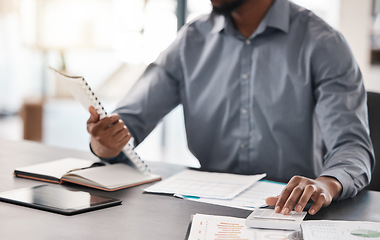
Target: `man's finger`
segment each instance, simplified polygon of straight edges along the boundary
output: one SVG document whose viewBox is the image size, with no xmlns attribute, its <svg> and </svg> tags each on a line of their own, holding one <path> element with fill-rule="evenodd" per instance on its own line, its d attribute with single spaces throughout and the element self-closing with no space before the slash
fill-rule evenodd
<svg viewBox="0 0 380 240">
<path fill-rule="evenodd" d="M 125 126 L 123 121 L 119 120 L 119 121 L 113 124 L 110 130 L 111 131 L 113 136 L 117 135 L 118 134 L 122 131 L 127 133 L 128 131 Z"/>
<path fill-rule="evenodd" d="M 314 204 L 313 204 L 309 210 L 309 214 L 313 215 L 318 212 L 325 203 L 326 201 L 326 195 L 323 193 L 321 193 L 318 197 Z"/>
<path fill-rule="evenodd" d="M 309 185 L 307 186 L 306 186 L 304 191 L 297 204 L 295 208 L 296 213 L 297 212 L 301 212 L 305 207 L 308 202 L 311 198 L 312 196 L 316 191 L 316 187 L 313 185 Z"/>
<path fill-rule="evenodd" d="M 303 187 L 299 186 L 296 186 L 292 191 L 292 192 L 286 201 L 284 206 L 282 212 L 284 215 L 288 215 L 291 211 L 299 199 L 301 195 L 302 195 L 304 190 Z"/>
<path fill-rule="evenodd" d="M 110 115 L 106 117 L 101 120 L 101 122 L 99 122 L 99 126 L 102 130 L 106 130 L 113 127 L 113 126 L 119 122 L 120 118 L 120 116 L 116 115 Z"/>
<path fill-rule="evenodd" d="M 118 142 L 117 147 L 118 145 L 118 148 L 122 149 L 128 142 L 131 137 L 131 135 L 127 135 L 129 136 L 126 136 Z"/>
<path fill-rule="evenodd" d="M 276 204 L 275 209 L 275 213 L 281 213 L 279 212 L 283 211 L 283 207 L 285 204 L 285 203 L 289 197 L 292 192 L 294 187 L 292 185 L 291 187 L 289 183 L 288 184 L 282 191 Z"/>
<path fill-rule="evenodd" d="M 270 206 L 274 207 L 276 204 L 279 198 L 279 196 L 275 196 L 277 197 L 267 197 L 265 201 L 268 206 Z"/>
</svg>

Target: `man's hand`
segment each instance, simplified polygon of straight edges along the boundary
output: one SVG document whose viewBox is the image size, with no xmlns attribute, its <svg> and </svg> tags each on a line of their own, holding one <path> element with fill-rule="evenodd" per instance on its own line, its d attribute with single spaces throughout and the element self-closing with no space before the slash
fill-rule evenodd
<svg viewBox="0 0 380 240">
<path fill-rule="evenodd" d="M 281 212 L 286 215 L 294 208 L 296 212 L 301 212 L 304 208 L 310 199 L 315 203 L 309 208 L 309 214 L 313 215 L 319 211 L 323 205 L 325 207 L 340 196 L 342 190 L 342 186 L 340 182 L 334 178 L 330 177 L 320 177 L 315 180 L 299 176 L 294 176 L 288 183 L 284 188 L 280 195 L 276 197 L 268 197 L 265 202 L 270 206 L 275 207 L 275 213 L 280 213 Z"/>
<path fill-rule="evenodd" d="M 92 106 L 88 109 L 91 115 L 87 122 L 87 130 L 91 137 L 91 147 L 93 151 L 96 155 L 100 157 L 107 158 L 113 157 L 118 155 L 123 148 L 128 142 L 131 137 L 131 135 L 129 131 L 123 122 L 118 115 L 113 115 L 107 116 L 100 120 L 99 119 L 99 115 Z"/>
</svg>

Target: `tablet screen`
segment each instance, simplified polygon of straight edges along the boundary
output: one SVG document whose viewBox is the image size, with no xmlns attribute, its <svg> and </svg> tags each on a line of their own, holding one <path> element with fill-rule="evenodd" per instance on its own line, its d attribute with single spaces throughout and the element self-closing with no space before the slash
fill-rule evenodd
<svg viewBox="0 0 380 240">
<path fill-rule="evenodd" d="M 0 193 L 0 201 L 2 201 L 30 207 L 49 211 L 66 215 L 72 215 L 97 209 L 116 205 L 121 203 L 121 200 L 111 198 L 93 194 L 88 192 L 71 190 L 65 188 L 61 186 L 40 185 L 29 188 L 23 188 Z"/>
</svg>

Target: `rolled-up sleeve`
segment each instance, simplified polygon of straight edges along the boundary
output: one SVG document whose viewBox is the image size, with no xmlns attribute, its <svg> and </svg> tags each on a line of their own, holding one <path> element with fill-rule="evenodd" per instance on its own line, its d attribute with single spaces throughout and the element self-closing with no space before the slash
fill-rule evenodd
<svg viewBox="0 0 380 240">
<path fill-rule="evenodd" d="M 315 111 L 317 119 L 327 151 L 324 160 L 324 167 L 321 176 L 330 176 L 336 178 L 343 185 L 343 190 L 339 199 L 343 199 L 353 197 L 370 182 L 372 169 L 375 161 L 372 144 L 369 135 L 366 95 L 361 74 L 357 64 L 347 44 L 343 38 L 339 33 L 334 33 L 327 35 L 322 35 L 317 44 L 314 50 L 312 60 L 312 71 L 314 78 L 314 95 L 316 103 Z"/>
</svg>

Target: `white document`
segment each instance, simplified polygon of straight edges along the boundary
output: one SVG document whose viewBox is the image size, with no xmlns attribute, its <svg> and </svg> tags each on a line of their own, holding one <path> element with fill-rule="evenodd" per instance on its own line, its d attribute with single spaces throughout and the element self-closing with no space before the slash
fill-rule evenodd
<svg viewBox="0 0 380 240">
<path fill-rule="evenodd" d="M 223 199 L 231 199 L 259 180 L 266 176 L 266 174 L 254 175 L 243 175 L 222 173 L 197 171 L 193 170 L 185 170 L 167 179 L 153 185 L 145 189 L 146 192 L 176 194 L 200 197 Z"/>
<path fill-rule="evenodd" d="M 231 239 L 238 240 L 284 240 L 288 239 L 289 234 L 293 234 L 293 231 L 275 230 L 259 229 L 247 228 L 245 225 L 245 218 L 239 218 L 220 216 L 197 214 L 193 218 L 190 232 L 188 240 L 206 240 L 215 239 L 226 240 Z"/>
<path fill-rule="evenodd" d="M 258 181 L 245 190 L 240 193 L 235 197 L 231 199 L 217 199 L 198 197 L 180 195 L 176 194 L 175 196 L 189 200 L 201 202 L 218 205 L 248 210 L 252 210 L 256 208 L 267 206 L 265 202 L 265 199 L 270 196 L 276 196 L 280 194 L 285 184 L 266 181 Z"/>
<path fill-rule="evenodd" d="M 256 228 L 272 229 L 295 230 L 300 230 L 300 226 L 303 220 L 307 213 L 308 212 L 303 212 L 297 213 L 299 212 L 291 211 L 289 215 L 284 215 L 281 213 L 275 213 L 274 209 L 256 209 L 246 218 L 246 226 Z"/>
<path fill-rule="evenodd" d="M 352 221 L 338 221 L 316 220 L 312 220 L 310 221 L 304 221 L 301 225 L 304 240 L 359 240 L 380 239 L 380 222 Z"/>
</svg>

